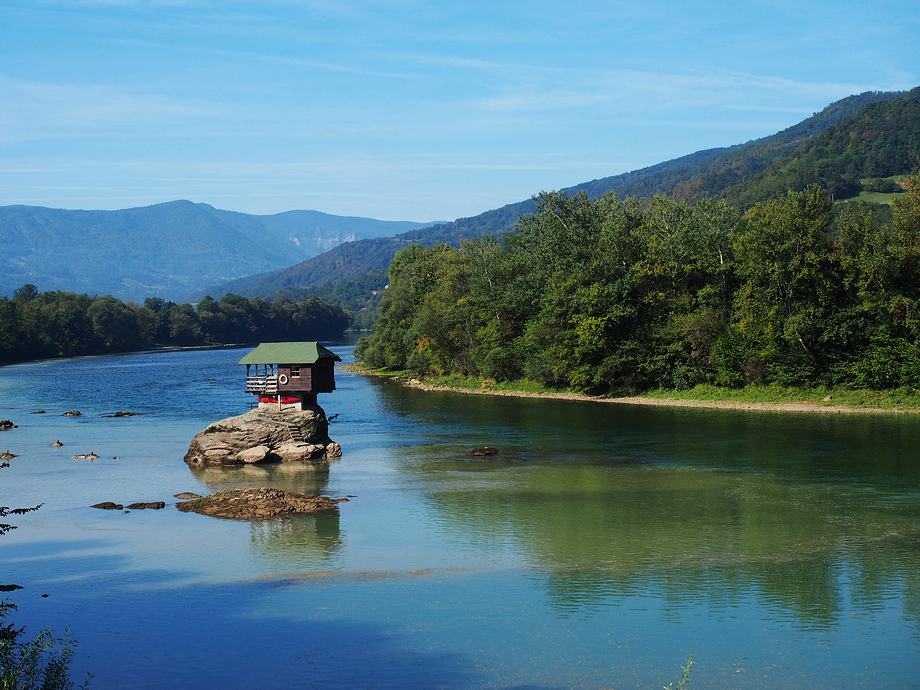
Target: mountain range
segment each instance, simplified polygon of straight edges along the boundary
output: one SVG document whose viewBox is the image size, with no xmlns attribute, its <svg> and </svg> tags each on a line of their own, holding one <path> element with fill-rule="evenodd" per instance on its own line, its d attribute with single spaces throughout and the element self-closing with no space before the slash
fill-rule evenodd
<svg viewBox="0 0 920 690">
<path fill-rule="evenodd" d="M 249 297 L 281 295 L 298 298 L 308 293 L 329 294 L 333 287 L 352 282 L 355 294 L 385 285 L 387 267 L 397 250 L 414 242 L 429 246 L 442 242 L 456 246 L 463 240 L 486 234 L 501 236 L 510 231 L 520 216 L 536 209 L 532 198 L 447 223 L 392 222 L 329 215 L 314 211 L 292 211 L 265 217 L 219 210 L 205 204 L 179 201 L 119 211 L 72 211 L 23 206 L 0 207 L 0 251 L 7 269 L 0 277 L 0 295 L 30 282 L 45 290 L 66 290 L 102 294 L 140 301 L 149 296 L 196 302 L 207 293 L 216 299 L 229 292 Z M 610 191 L 646 199 L 660 193 L 688 203 L 705 198 L 720 198 L 743 208 L 816 182 L 841 198 L 859 193 L 864 180 L 910 174 L 920 160 L 920 87 L 906 92 L 868 92 L 841 99 L 799 123 L 773 135 L 742 144 L 700 151 L 643 169 L 579 184 L 561 191 L 598 196 Z"/>
<path fill-rule="evenodd" d="M 340 244 L 368 238 L 391 236 L 427 225 L 413 222 L 391 222 L 364 218 L 335 216 L 315 211 L 292 211 L 271 215 L 251 215 L 217 209 L 206 204 L 180 200 L 144 207 L 113 211 L 64 210 L 19 205 L 0 207 L 0 255 L 5 269 L 0 274 L 0 294 L 7 294 L 29 282 L 44 291 L 57 290 L 103 294 L 138 301 L 150 296 L 176 300 L 200 288 L 260 272 L 283 268 L 317 255 Z"/>
</svg>

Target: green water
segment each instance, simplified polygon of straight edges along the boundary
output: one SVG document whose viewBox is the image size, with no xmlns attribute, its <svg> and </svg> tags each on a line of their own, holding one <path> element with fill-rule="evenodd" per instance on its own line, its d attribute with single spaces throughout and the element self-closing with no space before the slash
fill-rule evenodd
<svg viewBox="0 0 920 690">
<path fill-rule="evenodd" d="M 920 667 L 920 420 L 911 416 L 839 416 L 654 408 L 423 392 L 375 379 L 339 373 L 337 392 L 321 398 L 345 455 L 327 467 L 287 465 L 229 470 L 191 470 L 181 461 L 191 438 L 203 425 L 246 409 L 237 351 L 144 354 L 0 368 L 0 414 L 21 426 L 0 434 L 0 445 L 19 454 L 0 475 L 0 504 L 45 506 L 0 541 L 0 579 L 25 586 L 10 597 L 21 607 L 16 621 L 34 628 L 71 626 L 80 643 L 74 667 L 94 671 L 96 688 L 156 688 L 192 682 L 205 687 L 657 688 L 676 680 L 687 657 L 695 659 L 691 688 L 914 688 Z M 350 498 L 336 514 L 247 523 L 178 513 L 173 493 L 263 485 Z M 165 511 L 103 512 L 88 507 L 100 501 L 168 501 Z M 467 451 L 484 444 L 500 448 L 500 455 L 473 459 Z M 144 412 L 140 417 L 107 420 L 100 415 L 121 409 Z M 92 449 L 102 457 L 91 463 L 70 458 Z M 77 419 L 59 416 L 74 407 L 85 413 Z M 347 359 L 350 346 L 333 348 Z"/>
</svg>

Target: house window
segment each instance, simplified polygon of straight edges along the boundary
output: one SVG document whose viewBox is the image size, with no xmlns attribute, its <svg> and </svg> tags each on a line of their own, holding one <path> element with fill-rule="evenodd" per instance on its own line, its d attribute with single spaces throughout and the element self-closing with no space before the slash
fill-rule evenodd
<svg viewBox="0 0 920 690">
<path fill-rule="evenodd" d="M 291 377 L 294 378 L 300 378 L 300 366 L 291 366 Z"/>
</svg>

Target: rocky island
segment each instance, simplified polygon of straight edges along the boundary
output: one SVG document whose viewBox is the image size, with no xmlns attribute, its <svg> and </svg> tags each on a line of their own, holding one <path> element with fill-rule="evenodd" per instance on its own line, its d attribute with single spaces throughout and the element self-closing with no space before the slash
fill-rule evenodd
<svg viewBox="0 0 920 690">
<path fill-rule="evenodd" d="M 328 421 L 324 411 L 319 405 L 304 405 L 302 410 L 288 407 L 261 406 L 244 414 L 224 419 L 210 425 L 195 436 L 184 459 L 191 466 L 239 466 L 253 463 L 302 461 L 323 462 L 342 455 L 341 447 L 328 437 Z"/>
<path fill-rule="evenodd" d="M 333 511 L 339 502 L 347 502 L 347 498 L 333 499 L 317 495 L 308 495 L 268 488 L 244 488 L 225 490 L 206 497 L 177 504 L 178 509 L 183 512 L 192 512 L 215 517 L 243 520 L 257 520 L 289 515 L 318 513 Z"/>
</svg>

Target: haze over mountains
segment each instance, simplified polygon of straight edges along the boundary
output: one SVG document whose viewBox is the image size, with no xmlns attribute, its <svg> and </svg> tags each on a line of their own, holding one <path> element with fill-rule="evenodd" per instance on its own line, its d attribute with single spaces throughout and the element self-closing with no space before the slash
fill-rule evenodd
<svg viewBox="0 0 920 690">
<path fill-rule="evenodd" d="M 320 254 L 339 244 L 374 237 L 384 237 L 423 227 L 424 223 L 383 221 L 364 218 L 336 216 L 314 211 L 290 211 L 264 217 L 216 209 L 209 205 L 181 200 L 144 207 L 113 211 L 82 211 L 23 206 L 0 207 L 0 252 L 4 269 L 0 274 L 0 294 L 8 295 L 27 282 L 37 285 L 42 291 L 61 290 L 93 294 L 110 294 L 118 298 L 139 301 L 151 296 L 176 300 L 198 289 L 256 273 L 282 268 Z"/>
<path fill-rule="evenodd" d="M 462 240 L 484 234 L 505 235 L 521 215 L 535 210 L 532 198 L 440 225 L 333 216 L 313 211 L 293 211 L 270 216 L 253 216 L 182 201 L 119 211 L 71 211 L 21 206 L 0 207 L 0 248 L 6 269 L 0 277 L 0 294 L 8 294 L 25 283 L 33 283 L 41 290 L 69 290 L 142 301 L 148 296 L 195 301 L 207 293 L 216 298 L 228 292 L 254 297 L 299 293 L 376 274 L 382 287 L 390 260 L 399 249 L 415 241 L 427 246 L 442 242 L 457 246 Z M 742 207 L 815 181 L 841 198 L 859 191 L 860 180 L 910 173 L 920 158 L 920 88 L 906 92 L 869 92 L 839 100 L 802 122 L 772 136 L 729 147 L 701 151 L 637 171 L 586 182 L 564 190 L 598 196 L 613 189 L 621 196 L 649 197 L 660 193 L 688 203 L 703 198 L 721 198 Z"/>
</svg>

